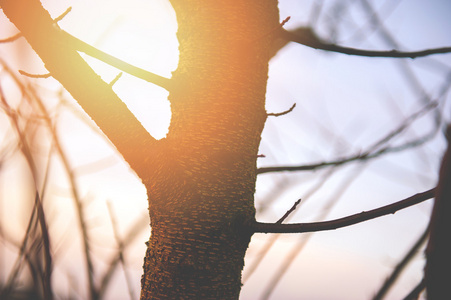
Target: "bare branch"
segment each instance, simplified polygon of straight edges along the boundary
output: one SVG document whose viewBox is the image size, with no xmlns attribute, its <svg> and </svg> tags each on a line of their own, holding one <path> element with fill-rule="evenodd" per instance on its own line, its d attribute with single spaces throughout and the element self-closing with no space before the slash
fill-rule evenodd
<svg viewBox="0 0 451 300">
<path fill-rule="evenodd" d="M 296 103 L 294 103 L 291 108 L 287 110 L 280 113 L 267 113 L 267 116 L 273 116 L 277 117 L 288 114 L 289 113 L 294 110 L 295 106 L 296 108 Z"/>
<path fill-rule="evenodd" d="M 161 87 L 167 90 L 170 90 L 172 86 L 171 80 L 169 79 L 130 64 L 124 61 L 102 51 L 88 44 L 66 32 L 62 30 L 60 32 L 61 37 L 61 41 L 73 45 L 75 49 L 101 61 L 118 69 L 131 75 Z"/>
<path fill-rule="evenodd" d="M 316 49 L 345 54 L 358 56 L 373 57 L 400 58 L 412 58 L 422 57 L 435 54 L 440 54 L 451 53 L 451 47 L 445 47 L 421 50 L 419 51 L 407 51 L 405 52 L 396 50 L 382 51 L 357 49 L 349 47 L 346 47 L 322 41 L 310 27 L 302 27 L 292 31 L 288 31 L 282 28 L 280 31 L 280 35 L 283 39 Z"/>
<path fill-rule="evenodd" d="M 420 203 L 434 197 L 435 192 L 435 188 L 429 190 L 412 196 L 403 200 L 375 209 L 352 215 L 338 219 L 329 221 L 320 222 L 287 224 L 267 223 L 256 222 L 250 225 L 252 232 L 271 233 L 294 233 L 315 232 L 319 231 L 332 230 L 352 225 L 380 217 L 389 214 L 393 214 L 397 211 Z"/>
</svg>

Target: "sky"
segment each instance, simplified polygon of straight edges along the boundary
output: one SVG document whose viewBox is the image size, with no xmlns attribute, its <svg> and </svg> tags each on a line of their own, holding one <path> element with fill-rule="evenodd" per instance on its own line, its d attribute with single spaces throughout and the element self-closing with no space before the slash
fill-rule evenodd
<svg viewBox="0 0 451 300">
<path fill-rule="evenodd" d="M 271 61 L 267 93 L 267 112 L 282 112 L 296 103 L 296 108 L 289 115 L 268 119 L 263 135 L 258 166 L 297 165 L 321 162 L 360 153 L 403 123 L 405 118 L 422 109 L 425 97 L 438 101 L 445 123 L 451 119 L 449 96 L 440 97 L 440 88 L 449 84 L 450 54 L 414 59 L 365 58 L 321 51 L 290 43 Z M 407 251 L 425 228 L 432 205 L 430 201 L 389 216 L 350 227 L 311 235 L 281 235 L 251 277 L 249 270 L 272 236 L 255 234 L 247 254 L 241 299 L 262 299 L 266 287 L 287 256 L 301 243 L 305 245 L 280 279 L 269 299 L 367 299 L 376 292 L 393 267 Z M 439 162 L 445 146 L 443 137 L 440 132 L 427 145 L 401 153 L 390 154 L 366 163 L 355 163 L 340 167 L 307 172 L 260 175 L 257 182 L 256 202 L 258 221 L 275 222 L 301 197 L 303 203 L 288 222 L 303 222 L 337 218 L 385 205 L 431 188 L 436 184 Z M 77 178 L 77 184 L 86 207 L 91 237 L 95 237 L 93 250 L 97 271 L 103 271 L 108 257 L 114 253 L 115 245 L 107 203 L 113 207 L 122 236 L 138 218 L 146 225 L 147 202 L 144 187 L 98 131 L 92 129 L 92 124 L 79 117 L 80 111 L 66 92 L 61 93 L 70 105 L 60 110 L 55 94 L 61 89 L 53 79 L 31 80 L 43 88 L 47 106 L 58 112 L 58 132 Z M 372 27 L 371 16 L 360 1 L 329 1 L 279 0 L 281 20 L 291 16 L 285 28 L 290 29 L 311 24 L 321 38 L 347 46 L 365 49 L 389 50 L 396 48 L 406 51 L 451 45 L 450 1 L 371 1 L 383 21 L 384 29 Z M 80 39 L 132 64 L 168 78 L 177 65 L 176 15 L 166 0 L 54 1 L 44 0 L 43 4 L 55 18 L 72 5 L 72 10 L 58 25 Z M 82 300 L 85 281 L 79 240 L 72 241 L 68 236 L 79 237 L 69 185 L 60 160 L 51 159 L 51 182 L 47 206 L 57 263 L 54 279 L 58 290 L 65 293 L 76 281 L 80 289 L 71 291 Z M 114 86 L 114 90 L 151 134 L 157 138 L 165 137 L 170 119 L 170 110 L 166 91 L 124 73 Z M 0 209 L 2 229 L 19 237 L 28 218 L 25 186 L 24 163 L 20 155 L 13 155 L 0 172 L 0 195 L 18 200 L 13 202 L 2 201 Z M 46 73 L 42 64 L 22 42 L 0 46 L 0 57 L 8 61 L 13 68 L 33 73 Z M 419 253 L 386 299 L 398 299 L 406 295 L 422 278 L 423 254 Z M 138 292 L 143 255 L 149 232 L 145 225 L 127 255 L 127 265 Z M 435 124 L 430 114 L 419 119 L 404 133 L 392 141 L 390 145 L 399 145 L 429 132 Z M 109 83 L 120 71 L 86 56 L 87 63 Z M 118 283 L 108 293 L 108 299 L 125 299 L 127 295 L 122 273 L 117 272 L 114 280 Z M 15 253 L 1 243 L 3 254 L 0 268 L 10 268 Z M 0 19 L 0 37 L 14 35 L 15 30 L 2 15 Z M 3 145 L 9 141 L 8 120 L 1 116 L 0 139 Z M 8 99 L 14 99 L 16 92 L 8 90 Z M 318 3 L 324 4 L 315 18 Z M 41 145 L 44 154 L 49 145 Z"/>
</svg>

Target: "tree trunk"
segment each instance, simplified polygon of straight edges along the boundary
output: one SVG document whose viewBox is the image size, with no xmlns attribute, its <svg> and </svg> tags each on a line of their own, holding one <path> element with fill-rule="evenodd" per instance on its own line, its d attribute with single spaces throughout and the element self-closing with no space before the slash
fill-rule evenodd
<svg viewBox="0 0 451 300">
<path fill-rule="evenodd" d="M 180 51 L 179 65 L 171 80 L 169 100 L 171 104 L 172 116 L 169 132 L 165 139 L 158 141 L 151 137 L 112 90 L 111 86 L 101 80 L 77 53 L 78 48 L 57 25 L 37 0 L 0 0 L 3 11 L 17 27 L 43 61 L 50 74 L 66 88 L 109 138 L 142 180 L 148 192 L 152 231 L 144 262 L 141 299 L 238 299 L 241 286 L 241 273 L 251 233 L 247 224 L 254 221 L 254 195 L 256 176 L 256 162 L 261 133 L 266 119 L 265 98 L 271 45 L 279 26 L 277 0 L 218 0 L 214 1 L 186 0 L 170 0 L 177 14 Z"/>
<path fill-rule="evenodd" d="M 172 113 L 171 125 L 166 139 L 162 140 L 152 152 L 152 162 L 149 166 L 150 177 L 143 179 L 148 191 L 152 232 L 145 257 L 141 299 L 238 299 L 241 286 L 241 273 L 251 233 L 245 230 L 246 224 L 254 220 L 254 195 L 256 176 L 256 162 L 261 133 L 266 119 L 265 98 L 271 35 L 279 27 L 277 1 L 175 1 L 171 3 L 176 12 L 179 29 L 177 34 L 180 45 L 180 56 L 179 65 L 172 78 L 177 89 L 170 91 L 169 97 Z"/>
</svg>

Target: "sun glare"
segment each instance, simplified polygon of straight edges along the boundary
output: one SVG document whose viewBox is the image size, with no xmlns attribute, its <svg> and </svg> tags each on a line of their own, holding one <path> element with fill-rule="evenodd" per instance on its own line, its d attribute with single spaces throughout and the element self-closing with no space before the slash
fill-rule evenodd
<svg viewBox="0 0 451 300">
<path fill-rule="evenodd" d="M 103 51 L 135 66 L 168 78 L 176 67 L 178 62 L 178 43 L 175 35 L 177 27 L 174 13 L 168 1 L 151 1 L 131 0 L 125 7 L 123 1 L 98 1 L 94 2 L 84 1 L 76 6 L 61 24 L 62 28 L 78 38 Z M 170 111 L 166 90 L 128 74 L 124 73 L 112 88 L 126 104 L 151 135 L 158 139 L 166 135 L 170 119 Z M 83 54 L 83 56 L 91 66 L 106 82 L 110 82 L 122 72 L 96 59 Z"/>
</svg>

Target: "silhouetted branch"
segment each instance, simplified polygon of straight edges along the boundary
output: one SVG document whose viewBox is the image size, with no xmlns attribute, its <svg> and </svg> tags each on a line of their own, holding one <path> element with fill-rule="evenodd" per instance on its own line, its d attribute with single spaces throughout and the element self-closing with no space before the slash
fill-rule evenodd
<svg viewBox="0 0 451 300">
<path fill-rule="evenodd" d="M 321 222 L 285 224 L 267 223 L 256 222 L 250 225 L 252 232 L 271 233 L 292 233 L 315 232 L 319 231 L 332 230 L 352 225 L 380 217 L 389 214 L 393 214 L 397 211 L 417 204 L 434 197 L 435 188 L 415 195 L 395 203 L 375 209 L 334 220 Z"/>
<path fill-rule="evenodd" d="M 365 50 L 342 46 L 322 41 L 310 27 L 302 27 L 293 31 L 289 31 L 281 28 L 280 35 L 283 38 L 289 41 L 293 42 L 316 49 L 345 54 L 358 56 L 373 57 L 400 58 L 412 58 L 422 57 L 435 54 L 440 54 L 451 53 L 451 47 L 445 47 L 421 50 L 419 51 L 405 51 L 391 50 L 387 51 Z"/>
</svg>

